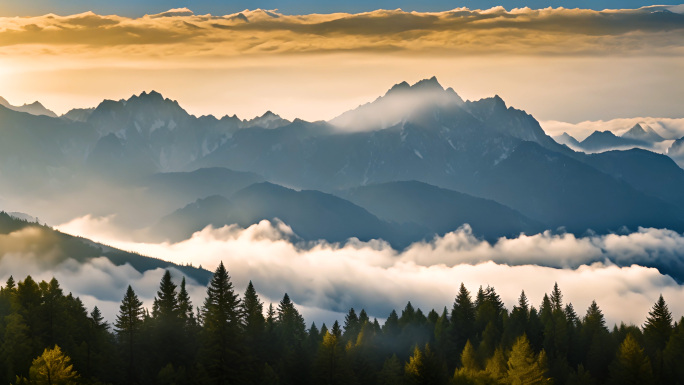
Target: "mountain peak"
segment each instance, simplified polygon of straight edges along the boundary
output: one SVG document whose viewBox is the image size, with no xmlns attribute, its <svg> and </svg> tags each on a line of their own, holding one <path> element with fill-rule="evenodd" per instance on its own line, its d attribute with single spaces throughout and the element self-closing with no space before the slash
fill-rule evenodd
<svg viewBox="0 0 684 385">
<path fill-rule="evenodd" d="M 435 75 L 430 78 L 421 80 L 414 84 L 411 88 L 418 89 L 434 89 L 442 91 L 444 91 L 444 89 L 438 81 Z"/>
<path fill-rule="evenodd" d="M 353 110 L 347 111 L 329 122 L 338 127 L 353 131 L 381 130 L 395 125 L 432 108 L 448 109 L 460 107 L 465 103 L 452 88 L 445 90 L 434 75 L 430 78 L 421 80 L 412 85 L 404 81 L 393 86 L 383 95 L 371 103 L 364 104 Z"/>
<path fill-rule="evenodd" d="M 148 93 L 144 90 L 139 96 L 138 94 L 137 98 L 142 99 L 148 99 L 153 100 L 151 99 L 163 100 L 164 98 L 160 93 L 154 90 L 153 90 Z M 132 98 L 136 97 L 134 95 Z"/>
<path fill-rule="evenodd" d="M 396 84 L 389 89 L 386 93 L 385 95 L 388 95 L 392 93 L 404 90 L 408 90 L 412 87 L 405 81 L 401 81 L 403 82 Z"/>
<path fill-rule="evenodd" d="M 642 122 L 636 124 L 629 130 L 620 136 L 623 138 L 638 140 L 648 142 L 660 142 L 665 139 L 656 132 L 651 127 L 646 124 Z"/>
<path fill-rule="evenodd" d="M 0 105 L 1 105 L 11 110 L 28 113 L 32 115 L 43 115 L 51 117 L 57 117 L 57 115 L 52 111 L 44 107 L 40 102 L 36 101 L 32 103 L 28 104 L 26 103 L 21 106 L 14 106 L 9 103 L 5 98 L 0 97 Z"/>
</svg>

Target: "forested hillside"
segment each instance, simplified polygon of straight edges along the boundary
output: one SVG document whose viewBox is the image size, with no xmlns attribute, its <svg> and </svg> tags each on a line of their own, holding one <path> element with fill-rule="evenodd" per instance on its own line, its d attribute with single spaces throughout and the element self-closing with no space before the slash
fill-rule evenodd
<svg viewBox="0 0 684 385">
<path fill-rule="evenodd" d="M 87 310 L 79 299 L 63 292 L 57 280 L 35 282 L 30 276 L 18 282 L 11 277 L 0 290 L 0 380 L 6 383 L 57 384 L 371 384 L 668 384 L 684 383 L 684 367 L 679 363 L 684 355 L 684 317 L 675 323 L 662 296 L 653 306 L 643 327 L 623 324 L 609 329 L 600 308 L 594 301 L 582 315 L 565 302 L 557 284 L 536 308 L 522 292 L 514 308 L 507 310 L 493 287 L 480 288 L 473 296 L 462 283 L 451 306 L 425 312 L 408 303 L 403 310 L 390 312 L 382 327 L 377 319 L 370 320 L 365 310 L 350 309 L 342 325 L 308 325 L 286 293 L 276 308 L 272 304 L 266 310 L 251 282 L 243 296 L 236 293 L 226 268 L 221 263 L 210 281 L 203 304 L 192 304 L 183 279 L 177 286 L 168 270 L 162 279 L 152 309 L 145 309 L 131 286 L 124 294 L 118 316 L 111 324 L 105 321 L 97 307 Z"/>
</svg>

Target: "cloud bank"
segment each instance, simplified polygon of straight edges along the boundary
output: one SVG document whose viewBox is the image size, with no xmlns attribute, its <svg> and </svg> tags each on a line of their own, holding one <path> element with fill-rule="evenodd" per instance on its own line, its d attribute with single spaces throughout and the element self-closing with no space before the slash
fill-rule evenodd
<svg viewBox="0 0 684 385">
<path fill-rule="evenodd" d="M 313 243 L 295 245 L 288 241 L 292 229 L 281 223 L 272 224 L 265 221 L 245 229 L 229 226 L 218 229 L 206 228 L 185 241 L 173 244 L 140 243 L 102 237 L 88 225 L 94 219 L 87 216 L 58 227 L 63 231 L 83 235 L 115 246 L 178 263 L 192 263 L 212 270 L 221 260 L 225 263 L 238 289 L 243 291 L 250 279 L 266 302 L 277 302 L 286 291 L 297 304 L 304 307 L 308 321 L 328 322 L 353 307 L 366 309 L 373 317 L 385 318 L 391 310 L 403 308 L 407 300 L 425 310 L 451 307 L 461 281 L 474 293 L 480 285 L 493 285 L 510 310 L 523 288 L 536 307 L 557 281 L 567 299 L 581 313 L 596 299 L 611 323 L 622 321 L 641 324 L 661 292 L 677 318 L 684 313 L 684 288 L 671 277 L 644 265 L 665 262 L 682 271 L 684 236 L 667 230 L 645 229 L 629 234 L 577 238 L 569 234 L 542 234 L 501 240 L 494 245 L 475 239 L 466 227 L 429 242 L 415 244 L 401 253 L 381 241 L 362 242 L 352 239 L 345 244 Z"/>
<path fill-rule="evenodd" d="M 138 56 L 175 55 L 228 56 L 250 54 L 260 55 L 358 51 L 426 53 L 437 55 L 470 54 L 535 54 L 568 56 L 617 54 L 632 55 L 680 55 L 684 52 L 681 36 L 684 26 L 684 15 L 670 11 L 678 8 L 659 6 L 631 9 L 597 11 L 581 9 L 550 8 L 535 10 L 527 8 L 507 10 L 500 6 L 486 10 L 454 9 L 449 11 L 429 13 L 382 10 L 357 14 L 337 13 L 331 14 L 285 15 L 274 11 L 256 10 L 221 16 L 195 14 L 186 8 L 135 18 L 97 14 L 90 12 L 68 16 L 49 15 L 23 18 L 0 18 L 0 45 L 3 51 L 30 49 L 89 51 L 99 48 Z"/>
<path fill-rule="evenodd" d="M 557 121 L 540 121 L 540 124 L 548 135 L 553 136 L 557 136 L 566 132 L 580 141 L 584 139 L 595 131 L 612 131 L 615 135 L 620 135 L 627 131 L 637 124 L 644 123 L 651 127 L 664 138 L 670 140 L 678 139 L 684 136 L 684 118 L 665 118 L 643 117 L 635 117 L 633 118 L 623 118 L 607 120 L 591 121 L 585 121 L 577 123 L 572 123 Z"/>
</svg>

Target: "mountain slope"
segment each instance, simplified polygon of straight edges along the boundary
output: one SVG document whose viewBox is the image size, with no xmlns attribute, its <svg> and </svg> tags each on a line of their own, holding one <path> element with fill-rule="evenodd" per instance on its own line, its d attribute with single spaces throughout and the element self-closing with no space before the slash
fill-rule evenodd
<svg viewBox="0 0 684 385">
<path fill-rule="evenodd" d="M 616 179 L 629 183 L 633 188 L 651 196 L 657 197 L 684 210 L 684 171 L 668 156 L 640 149 L 630 149 L 632 150 L 619 151 L 615 150 L 587 156 L 587 163 L 601 171 L 612 176 Z"/>
<path fill-rule="evenodd" d="M 24 112 L 29 114 L 38 116 L 41 115 L 52 117 L 57 117 L 57 115 L 52 111 L 44 107 L 40 102 L 36 101 L 30 104 L 25 104 L 21 106 L 14 106 L 9 103 L 5 98 L 0 97 L 0 105 L 12 110 L 19 112 Z"/>
<path fill-rule="evenodd" d="M 610 131 L 594 131 L 591 135 L 582 141 L 579 148 L 589 152 L 596 152 L 611 149 L 644 146 L 648 145 L 645 141 L 622 137 L 617 136 Z"/>
<path fill-rule="evenodd" d="M 560 144 L 566 145 L 571 148 L 573 149 L 577 149 L 581 148 L 580 142 L 576 139 L 567 133 L 565 131 L 563 134 L 558 136 L 554 136 L 553 139 Z"/>
<path fill-rule="evenodd" d="M 327 191 L 350 188 L 360 185 L 401 180 L 417 180 L 442 187 L 466 191 L 478 175 L 506 157 L 521 141 L 532 140 L 547 148 L 562 152 L 571 152 L 546 135 L 536 120 L 525 112 L 508 107 L 499 96 L 465 103 L 451 90 L 444 90 L 434 78 L 419 82 L 412 86 L 401 82 L 375 101 L 344 114 L 328 123 L 309 123 L 295 120 L 292 124 L 274 130 L 258 129 L 240 130 L 214 151 L 193 165 L 197 167 L 220 166 L 238 170 L 255 172 L 276 183 L 308 189 Z M 402 105 L 401 109 L 389 108 Z"/>
<path fill-rule="evenodd" d="M 482 176 L 476 188 L 481 196 L 493 199 L 519 211 L 531 218 L 547 224 L 553 228 L 564 227 L 570 232 L 581 234 L 590 229 L 602 233 L 616 231 L 625 226 L 633 230 L 640 226 L 647 227 L 668 228 L 680 231 L 684 230 L 684 212 L 675 206 L 636 190 L 626 183 L 617 180 L 591 166 L 567 156 L 547 150 L 533 142 L 524 142 L 515 149 L 511 155 Z"/>
<path fill-rule="evenodd" d="M 399 223 L 415 223 L 424 227 L 436 234 L 442 235 L 456 229 L 466 223 L 470 225 L 474 234 L 493 241 L 502 236 L 514 237 L 522 233 L 532 234 L 544 231 L 546 227 L 505 206 L 493 201 L 475 197 L 455 191 L 440 188 L 416 181 L 394 182 L 364 186 L 344 192 L 342 196 L 369 211 L 382 219 Z"/>
<path fill-rule="evenodd" d="M 648 143 L 652 143 L 661 142 L 666 140 L 656 132 L 650 126 L 643 124 L 638 123 L 626 132 L 621 135 L 622 138 L 636 140 Z"/>
<path fill-rule="evenodd" d="M 398 247 L 406 246 L 412 240 L 420 237 L 424 233 L 405 235 L 404 228 L 382 221 L 364 209 L 333 195 L 311 190 L 296 191 L 270 183 L 257 183 L 237 192 L 229 199 L 219 196 L 212 196 L 190 204 L 161 219 L 152 230 L 155 235 L 177 241 L 188 238 L 193 232 L 198 231 L 210 224 L 216 227 L 232 224 L 245 228 L 262 220 L 281 220 L 292 228 L 295 234 L 305 240 L 315 240 L 324 239 L 331 242 L 342 242 L 354 236 L 364 241 L 381 238 Z M 415 231 L 415 226 L 408 228 Z"/>
<path fill-rule="evenodd" d="M 84 238 L 76 237 L 51 229 L 50 227 L 14 218 L 4 212 L 0 212 L 0 260 L 7 255 L 17 255 L 28 254 L 35 255 L 42 265 L 48 267 L 53 266 L 68 259 L 72 259 L 79 263 L 83 263 L 91 259 L 104 256 L 116 265 L 128 264 L 138 271 L 142 272 L 159 268 L 163 269 L 172 267 L 181 271 L 201 284 L 207 284 L 211 276 L 211 272 L 189 266 L 178 265 L 158 259 L 127 252 L 93 242 Z"/>
</svg>

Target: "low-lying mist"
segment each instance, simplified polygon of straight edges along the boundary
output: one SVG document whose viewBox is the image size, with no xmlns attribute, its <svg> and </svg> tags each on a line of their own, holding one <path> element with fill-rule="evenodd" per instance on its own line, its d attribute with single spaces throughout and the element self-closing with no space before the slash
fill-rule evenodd
<svg viewBox="0 0 684 385">
<path fill-rule="evenodd" d="M 393 309 L 403 309 L 407 301 L 424 310 L 450 308 L 461 281 L 474 293 L 479 286 L 494 286 L 510 310 L 523 289 L 536 307 L 557 281 L 564 294 L 566 302 L 571 302 L 581 316 L 593 299 L 603 309 L 609 323 L 624 321 L 641 325 L 652 305 L 662 292 L 676 318 L 684 313 L 684 288 L 673 278 L 655 268 L 642 266 L 657 263 L 669 266 L 672 271 L 681 271 L 684 260 L 684 236 L 673 231 L 643 228 L 633 233 L 576 237 L 571 234 L 546 233 L 509 239 L 502 238 L 493 244 L 475 238 L 467 226 L 427 242 L 416 243 L 401 251 L 394 250 L 384 241 L 361 242 L 352 238 L 342 245 L 323 242 L 291 243 L 292 230 L 284 223 L 263 221 L 246 229 L 231 225 L 216 229 L 208 227 L 179 243 L 149 243 L 132 241 L 113 225 L 110 217 L 85 216 L 56 227 L 61 231 L 82 236 L 120 248 L 182 264 L 189 263 L 212 270 L 223 260 L 238 291 L 242 293 L 251 279 L 264 301 L 277 303 L 286 291 L 300 307 L 308 322 L 329 322 L 343 317 L 350 307 L 365 308 L 370 315 L 383 320 Z M 76 293 L 90 293 L 112 301 L 117 299 L 101 291 L 90 290 L 87 283 L 116 282 L 112 279 L 78 281 L 66 264 L 55 276 L 63 275 L 62 285 Z M 134 287 L 149 304 L 156 291 L 162 271 L 136 275 L 129 271 L 134 280 Z M 73 270 L 98 269 L 100 273 L 125 274 L 126 268 L 102 268 L 104 261 L 98 266 L 86 266 Z M 204 295 L 203 289 L 194 285 L 191 291 L 195 305 L 200 305 Z M 113 285 L 121 296 L 124 289 Z"/>
</svg>

